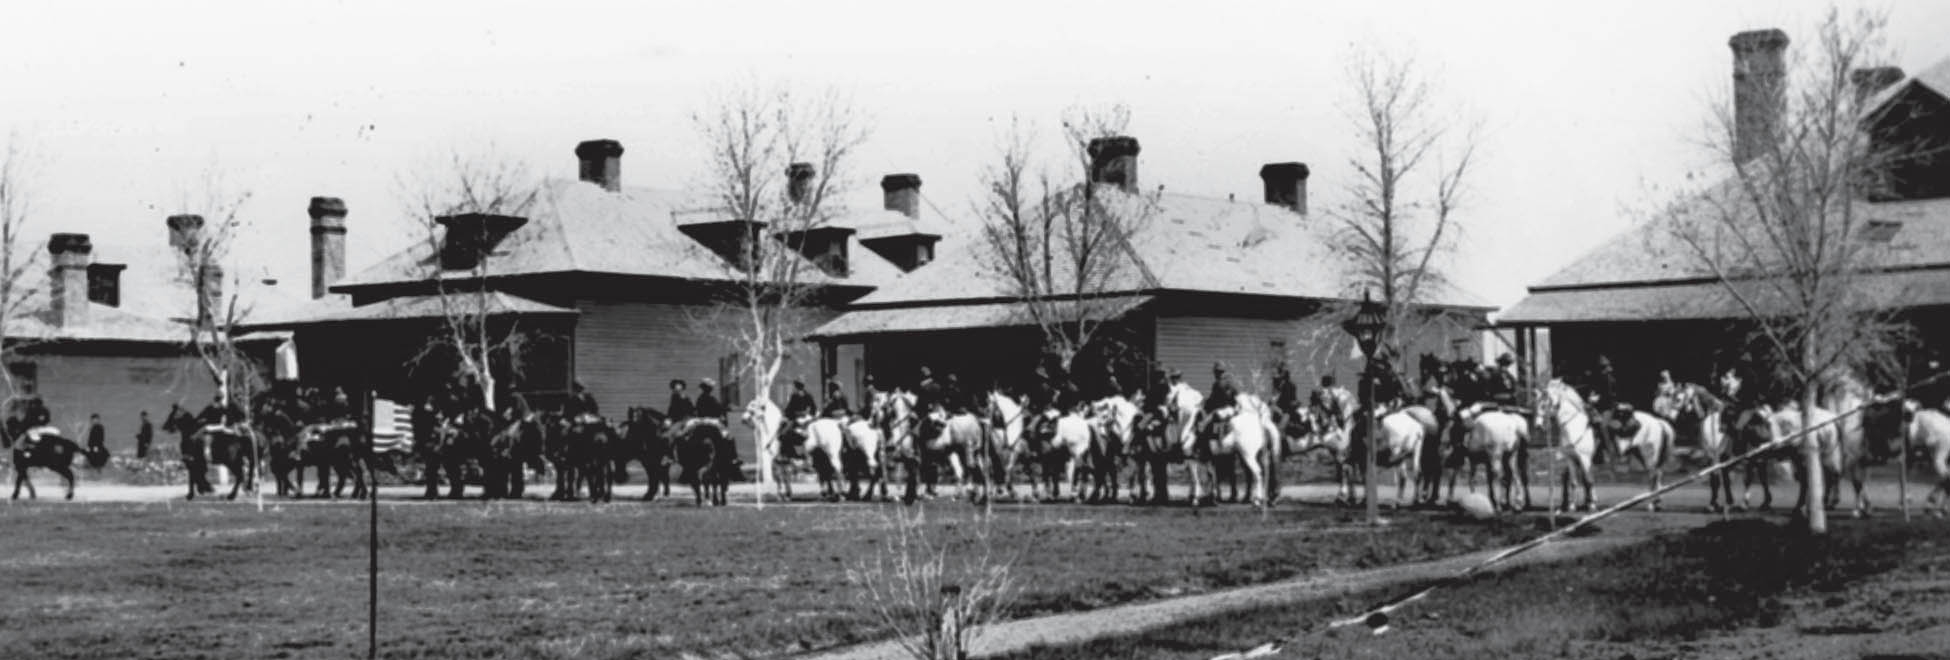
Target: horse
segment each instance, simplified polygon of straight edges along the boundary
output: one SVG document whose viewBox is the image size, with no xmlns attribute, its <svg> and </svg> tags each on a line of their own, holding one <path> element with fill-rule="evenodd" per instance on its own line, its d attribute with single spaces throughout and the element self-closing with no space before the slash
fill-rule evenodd
<svg viewBox="0 0 1950 660">
<path fill-rule="evenodd" d="M 1811 449 L 1816 452 L 1825 483 L 1834 484 L 1839 478 L 1841 460 L 1840 433 L 1834 413 L 1817 406 L 1808 409 L 1805 428 L 1801 405 L 1797 402 L 1788 402 L 1769 415 L 1776 439 L 1800 435 L 1799 441 L 1790 444 L 1795 450 L 1791 465 L 1799 486 L 1795 511 L 1807 512 L 1806 506 L 1825 506 L 1827 502 L 1808 502 L 1809 478 L 1805 453 Z M 1830 488 L 1831 494 L 1840 488 Z"/>
<path fill-rule="evenodd" d="M 309 424 L 299 431 L 300 483 L 304 467 L 316 467 L 318 476 L 317 497 L 337 498 L 341 495 L 348 479 L 353 485 L 352 499 L 360 499 L 368 495 L 366 473 L 360 459 L 365 448 L 356 424 Z M 336 475 L 336 485 L 330 479 Z"/>
<path fill-rule="evenodd" d="M 1919 406 L 1915 401 L 1905 401 L 1904 408 L 1908 417 L 1904 430 L 1912 448 L 1925 452 L 1936 480 L 1925 497 L 1925 504 L 1936 517 L 1943 517 L 1950 508 L 1950 414 L 1940 409 Z"/>
<path fill-rule="evenodd" d="M 1336 479 L 1341 487 L 1335 501 L 1340 504 L 1352 504 L 1356 499 L 1355 491 L 1351 477 L 1352 472 L 1350 435 L 1347 428 L 1339 423 L 1319 406 L 1309 405 L 1288 426 L 1285 436 L 1299 440 L 1291 449 L 1290 455 L 1300 455 L 1316 452 L 1324 452 L 1336 471 Z"/>
<path fill-rule="evenodd" d="M 1121 395 L 1112 395 L 1096 402 L 1093 406 L 1096 439 L 1091 456 L 1092 477 L 1095 483 L 1091 499 L 1098 501 L 1117 501 L 1120 497 L 1120 463 L 1128 458 L 1128 446 L 1139 408 Z"/>
<path fill-rule="evenodd" d="M 1163 407 L 1147 406 L 1141 409 L 1133 425 L 1128 445 L 1134 466 L 1132 477 L 1134 502 L 1160 504 L 1168 503 L 1168 465 L 1175 460 L 1184 459 L 1169 432 L 1169 413 Z"/>
<path fill-rule="evenodd" d="M 1202 490 L 1201 475 L 1213 467 L 1208 445 L 1200 446 L 1198 429 L 1205 398 L 1203 394 L 1181 381 L 1173 383 L 1167 391 L 1165 406 L 1170 415 L 1167 429 L 1173 429 L 1171 435 L 1178 439 L 1180 454 L 1186 457 L 1187 471 L 1191 482 L 1190 499 L 1194 506 L 1202 501 Z"/>
<path fill-rule="evenodd" d="M 1017 399 L 1006 392 L 998 389 L 989 391 L 987 400 L 988 406 L 989 432 L 987 450 L 981 458 L 984 465 L 984 473 L 989 479 L 991 488 L 995 487 L 994 480 L 1000 477 L 1001 486 L 1011 499 L 1016 498 L 1013 484 L 1017 461 L 1025 440 L 1025 429 L 1028 423 L 1026 407 Z"/>
<path fill-rule="evenodd" d="M 415 443 L 415 449 L 420 455 L 424 467 L 422 474 L 425 484 L 424 499 L 436 499 L 440 497 L 440 482 L 443 474 L 448 483 L 447 499 L 459 499 L 463 497 L 470 467 L 477 468 L 489 445 L 492 424 L 490 416 L 483 410 L 468 410 L 439 421 L 428 442 Z"/>
<path fill-rule="evenodd" d="M 1052 409 L 1046 427 L 1050 434 L 1043 471 L 1044 480 L 1051 500 L 1061 500 L 1061 483 L 1070 483 L 1073 501 L 1082 502 L 1084 494 L 1082 481 L 1086 474 L 1079 474 L 1078 468 L 1084 466 L 1096 444 L 1094 427 L 1079 411 L 1073 410 L 1059 415 Z M 1060 473 L 1061 481 L 1056 480 Z"/>
<path fill-rule="evenodd" d="M 901 468 L 905 491 L 901 500 L 905 503 L 913 503 L 918 497 L 920 469 L 923 448 L 917 441 L 917 431 L 921 421 L 914 408 L 917 399 L 912 393 L 900 391 L 875 393 L 877 401 L 874 407 L 875 424 L 882 430 L 884 467 L 891 463 Z"/>
<path fill-rule="evenodd" d="M 667 421 L 659 411 L 648 408 L 630 408 L 616 458 L 618 471 L 626 468 L 629 460 L 640 460 L 644 467 L 648 484 L 642 500 L 653 501 L 661 488 L 664 496 L 669 496 L 669 466 L 671 462 L 671 446 L 665 427 Z"/>
<path fill-rule="evenodd" d="M 1465 442 L 1463 448 L 1470 462 L 1472 489 L 1474 471 L 1479 465 L 1487 468 L 1488 481 L 1486 487 L 1493 509 L 1521 511 L 1514 498 L 1514 484 L 1523 480 L 1527 492 L 1527 481 L 1519 478 L 1520 469 L 1516 459 L 1528 443 L 1529 424 L 1521 415 L 1497 410 L 1480 412 L 1468 421 Z M 1500 504 L 1497 497 L 1497 486 L 1500 480 L 1505 494 Z M 1526 491 L 1525 501 L 1530 500 Z"/>
<path fill-rule="evenodd" d="M 1654 491 L 1661 487 L 1664 468 L 1671 458 L 1675 444 L 1676 434 L 1672 423 L 1658 415 L 1638 410 L 1631 410 L 1629 425 L 1620 419 L 1621 410 L 1605 416 L 1604 422 L 1611 433 L 1617 457 L 1621 459 L 1629 457 L 1649 473 L 1650 487 Z M 1649 511 L 1658 511 L 1662 506 L 1660 498 L 1654 497 L 1647 504 Z"/>
<path fill-rule="evenodd" d="M 1428 426 L 1419 461 L 1419 478 L 1417 486 L 1417 499 L 1432 504 L 1441 500 L 1442 476 L 1446 466 L 1453 460 L 1462 459 L 1461 442 L 1464 435 L 1454 390 L 1450 385 L 1452 367 L 1433 354 L 1424 352 L 1420 357 L 1419 372 L 1424 375 L 1421 385 L 1421 405 L 1432 413 L 1434 424 Z M 1454 438 L 1446 443 L 1444 438 Z"/>
<path fill-rule="evenodd" d="M 228 427 L 201 425 L 186 411 L 173 403 L 164 420 L 164 430 L 176 432 L 180 437 L 179 445 L 186 467 L 190 472 L 190 490 L 187 499 L 193 499 L 197 493 L 213 493 L 206 476 L 209 463 L 225 467 L 232 476 L 232 489 L 224 498 L 232 500 L 251 482 L 249 487 L 253 492 L 258 454 L 254 436 L 248 428 L 234 430 Z"/>
<path fill-rule="evenodd" d="M 1418 482 L 1417 471 L 1422 445 L 1426 440 L 1426 426 L 1423 420 L 1405 410 L 1364 409 L 1357 415 L 1350 444 L 1351 455 L 1362 479 L 1366 479 L 1366 445 L 1379 431 L 1379 441 L 1375 443 L 1375 455 L 1374 466 L 1378 469 L 1394 469 L 1397 474 L 1397 508 L 1404 507 L 1412 502 L 1410 488 Z"/>
<path fill-rule="evenodd" d="M 1592 481 L 1592 464 L 1597 442 L 1584 398 L 1581 394 L 1558 378 L 1553 378 L 1547 383 L 1538 399 L 1540 403 L 1539 416 L 1552 439 L 1552 449 L 1564 461 L 1566 468 L 1556 476 L 1560 479 L 1562 496 L 1559 503 L 1554 503 L 1553 511 L 1572 510 L 1572 481 L 1574 476 L 1584 493 L 1579 509 L 1589 511 L 1595 508 Z"/>
<path fill-rule="evenodd" d="M 1825 398 L 1828 409 L 1838 415 L 1835 426 L 1837 444 L 1833 474 L 1850 479 L 1855 497 L 1855 507 L 1851 513 L 1858 518 L 1867 516 L 1872 506 L 1867 497 L 1864 487 L 1869 457 L 1865 443 L 1868 411 L 1867 403 L 1873 396 L 1861 382 L 1844 374 L 1829 384 Z M 1837 508 L 1841 496 L 1839 480 L 1832 480 L 1826 483 L 1836 484 L 1825 491 L 1825 506 L 1830 509 Z"/>
<path fill-rule="evenodd" d="M 958 495 L 972 500 L 987 497 L 986 490 L 971 489 L 972 472 L 979 468 L 970 458 L 987 443 L 987 434 L 979 417 L 973 413 L 964 411 L 951 414 L 941 409 L 927 416 L 931 424 L 924 425 L 936 430 L 928 436 L 926 445 L 930 454 L 945 458 L 956 480 Z M 931 484 L 928 494 L 931 498 L 934 494 Z"/>
<path fill-rule="evenodd" d="M 845 446 L 841 456 L 842 469 L 848 481 L 847 499 L 856 501 L 863 498 L 872 499 L 876 485 L 883 500 L 887 497 L 882 457 L 882 433 L 869 418 L 857 417 L 849 419 L 843 426 Z M 864 493 L 859 486 L 862 481 L 866 482 Z"/>
<path fill-rule="evenodd" d="M 681 471 L 679 480 L 691 486 L 698 506 L 702 507 L 707 499 L 715 506 L 723 506 L 727 503 L 728 489 L 728 470 L 736 470 L 736 451 L 726 430 L 714 420 L 692 422 L 681 431 L 674 448 Z"/>
<path fill-rule="evenodd" d="M 580 484 L 586 484 L 591 503 L 612 501 L 614 460 L 622 440 L 604 418 L 591 414 L 586 414 L 577 419 L 569 421 L 564 433 L 567 450 L 565 458 L 567 466 L 566 499 L 575 500 Z"/>
<path fill-rule="evenodd" d="M 776 493 L 783 501 L 792 500 L 791 483 L 796 480 L 798 464 L 791 452 L 781 451 L 786 439 L 788 421 L 799 427 L 803 420 L 787 420 L 779 407 L 766 397 L 758 397 L 749 402 L 740 415 L 740 422 L 753 429 L 765 448 L 765 453 L 771 457 Z"/>
<path fill-rule="evenodd" d="M 1206 426 L 1210 429 L 1208 439 L 1213 445 L 1212 453 L 1215 461 L 1228 456 L 1239 460 L 1250 480 L 1247 491 L 1250 502 L 1256 507 L 1266 507 L 1268 500 L 1268 484 L 1267 473 L 1273 466 L 1271 445 L 1278 441 L 1277 431 L 1273 428 L 1269 407 L 1255 395 L 1239 394 L 1234 401 L 1213 411 L 1209 419 L 1217 422 Z"/>
<path fill-rule="evenodd" d="M 829 501 L 838 501 L 841 496 L 840 486 L 843 448 L 846 442 L 844 426 L 840 420 L 829 417 L 822 417 L 811 420 L 806 426 L 805 450 L 819 481 L 822 499 Z"/>
<path fill-rule="evenodd" d="M 1675 444 L 1692 444 L 1696 446 L 1702 459 L 1710 464 L 1732 458 L 1732 445 L 1728 442 L 1727 403 L 1703 386 L 1693 383 L 1680 383 L 1667 387 L 1663 387 L 1655 398 L 1652 406 L 1654 414 L 1669 421 L 1674 428 Z M 1710 493 L 1709 512 L 1722 512 L 1733 505 L 1732 478 L 1724 471 L 1716 471 L 1707 477 Z M 1725 505 L 1721 503 L 1722 491 L 1725 495 Z"/>
<path fill-rule="evenodd" d="M 75 478 L 72 468 L 74 457 L 85 452 L 80 445 L 52 432 L 43 432 L 35 439 L 24 438 L 17 442 L 12 442 L 12 460 L 15 478 L 12 499 L 18 499 L 22 485 L 26 486 L 30 499 L 37 499 L 37 493 L 28 476 L 28 469 L 36 467 L 47 469 L 61 476 L 67 486 L 65 499 L 72 500 L 74 495 Z"/>
</svg>

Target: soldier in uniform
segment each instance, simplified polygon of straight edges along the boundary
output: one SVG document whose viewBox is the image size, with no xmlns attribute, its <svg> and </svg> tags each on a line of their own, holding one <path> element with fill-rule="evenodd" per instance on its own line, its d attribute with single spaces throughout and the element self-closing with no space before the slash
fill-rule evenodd
<svg viewBox="0 0 1950 660">
<path fill-rule="evenodd" d="M 844 418 L 851 408 L 848 400 L 844 393 L 843 388 L 837 380 L 829 377 L 826 381 L 825 404 L 822 409 L 823 416 L 838 418 Z"/>
<path fill-rule="evenodd" d="M 667 419 L 677 422 L 691 418 L 694 414 L 694 405 L 692 399 L 686 394 L 686 382 L 681 379 L 673 379 L 669 384 L 670 394 L 669 401 L 666 411 Z"/>
<path fill-rule="evenodd" d="M 701 419 L 713 420 L 721 425 L 726 424 L 727 409 L 714 393 L 716 383 L 711 379 L 707 378 L 700 381 L 698 394 L 692 416 Z"/>
<path fill-rule="evenodd" d="M 806 390 L 806 386 L 802 379 L 794 379 L 792 386 L 793 390 L 789 396 L 784 412 L 786 419 L 796 421 L 813 417 L 819 408 L 813 396 Z"/>
</svg>

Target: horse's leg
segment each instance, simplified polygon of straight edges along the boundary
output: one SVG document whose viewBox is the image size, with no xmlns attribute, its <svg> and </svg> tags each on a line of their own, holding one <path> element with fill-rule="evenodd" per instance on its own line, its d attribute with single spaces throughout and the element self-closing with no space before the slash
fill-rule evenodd
<svg viewBox="0 0 1950 660">
<path fill-rule="evenodd" d="M 63 478 L 66 484 L 66 494 L 64 499 L 70 501 L 74 499 L 75 477 L 71 468 L 67 465 L 60 465 L 52 468 L 55 472 Z"/>
<path fill-rule="evenodd" d="M 22 485 L 27 483 L 26 467 L 18 462 L 14 465 L 15 471 L 15 479 L 14 488 L 11 499 L 17 500 L 21 489 Z M 30 489 L 30 499 L 34 499 L 32 491 Z M 191 493 L 193 498 L 194 491 L 192 489 Z"/>
<path fill-rule="evenodd" d="M 1257 452 L 1247 452 L 1239 455 L 1248 477 L 1252 480 L 1247 487 L 1247 494 L 1253 506 L 1263 508 L 1267 505 L 1267 493 L 1264 486 L 1264 473 Z"/>
</svg>

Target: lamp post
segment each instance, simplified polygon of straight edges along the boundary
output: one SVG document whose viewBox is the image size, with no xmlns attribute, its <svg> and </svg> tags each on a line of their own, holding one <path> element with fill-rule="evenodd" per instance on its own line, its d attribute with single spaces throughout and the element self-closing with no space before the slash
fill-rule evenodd
<svg viewBox="0 0 1950 660">
<path fill-rule="evenodd" d="M 1371 525 L 1381 524 L 1377 497 L 1375 427 L 1378 421 L 1373 414 L 1375 403 L 1374 383 L 1377 376 L 1374 357 L 1387 324 L 1384 306 L 1373 301 L 1369 292 L 1364 291 L 1363 300 L 1355 316 L 1343 323 L 1343 329 L 1355 338 L 1364 358 L 1359 394 L 1364 435 L 1365 494 L 1367 522 Z"/>
</svg>

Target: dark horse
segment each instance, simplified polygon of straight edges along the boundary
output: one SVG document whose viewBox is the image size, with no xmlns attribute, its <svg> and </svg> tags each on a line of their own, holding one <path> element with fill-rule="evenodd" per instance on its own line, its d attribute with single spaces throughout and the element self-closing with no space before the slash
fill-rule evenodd
<svg viewBox="0 0 1950 660">
<path fill-rule="evenodd" d="M 482 459 L 483 493 L 486 498 L 521 498 L 527 489 L 525 469 L 542 470 L 543 456 L 550 430 L 539 418 L 519 417 L 492 434 L 486 454 Z"/>
<path fill-rule="evenodd" d="M 362 499 L 368 495 L 367 473 L 364 456 L 366 450 L 365 441 L 355 424 L 311 424 L 300 431 L 299 463 L 301 476 L 303 467 L 316 467 L 318 484 L 316 496 L 336 498 L 341 496 L 348 480 L 353 483 L 352 499 Z"/>
<path fill-rule="evenodd" d="M 1132 458 L 1136 465 L 1132 475 L 1134 503 L 1168 504 L 1168 485 L 1167 466 L 1173 462 L 1182 462 L 1183 458 L 1180 448 L 1168 434 L 1169 412 L 1160 407 L 1144 406 L 1132 427 L 1132 437 L 1128 446 Z"/>
<path fill-rule="evenodd" d="M 727 504 L 729 478 L 739 470 L 735 445 L 723 427 L 714 423 L 695 423 L 678 437 L 674 448 L 677 461 L 681 469 L 681 480 L 692 487 L 697 504 L 701 507 L 708 498 L 713 505 L 720 506 Z"/>
<path fill-rule="evenodd" d="M 63 477 L 67 486 L 66 499 L 73 500 L 75 479 L 71 466 L 75 455 L 87 453 L 75 442 L 54 434 L 43 434 L 36 440 L 22 439 L 16 443 L 11 437 L 0 435 L 12 449 L 15 482 L 12 499 L 18 499 L 22 484 L 26 486 L 31 499 L 37 499 L 37 494 L 28 476 L 28 469 L 35 467 L 45 468 Z"/>
<path fill-rule="evenodd" d="M 468 468 L 472 462 L 476 467 L 485 455 L 492 427 L 492 417 L 484 411 L 476 409 L 467 411 L 440 422 L 427 441 L 416 444 L 424 464 L 425 499 L 440 498 L 439 484 L 443 473 L 449 484 L 447 499 L 461 499 L 464 495 Z"/>
<path fill-rule="evenodd" d="M 556 487 L 550 498 L 557 500 L 576 500 L 586 484 L 591 502 L 605 502 L 611 499 L 611 459 L 614 445 L 620 444 L 621 440 L 607 421 L 597 417 L 591 416 L 575 420 L 564 419 L 555 424 L 557 431 L 551 435 L 545 453 L 556 474 Z"/>
<path fill-rule="evenodd" d="M 620 483 L 630 461 L 637 460 L 643 464 L 648 484 L 642 500 L 648 501 L 653 500 L 661 489 L 666 498 L 669 494 L 669 472 L 671 444 L 666 434 L 664 414 L 654 409 L 648 408 L 630 408 L 621 441 L 616 445 L 613 453 L 614 469 Z"/>
<path fill-rule="evenodd" d="M 188 493 L 186 499 L 193 499 L 198 493 L 213 494 L 214 490 L 207 478 L 209 465 L 213 464 L 225 467 L 232 477 L 232 489 L 224 498 L 234 500 L 248 482 L 250 490 L 255 490 L 256 469 L 259 456 L 255 440 L 247 429 L 242 433 L 222 427 L 205 427 L 180 406 L 173 404 L 165 417 L 164 430 L 178 433 L 182 459 L 189 473 Z"/>
</svg>

